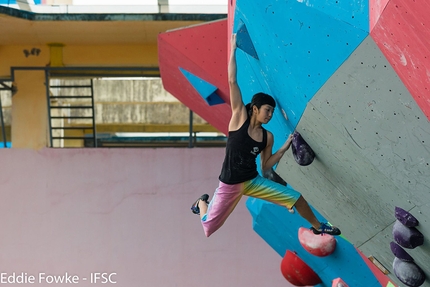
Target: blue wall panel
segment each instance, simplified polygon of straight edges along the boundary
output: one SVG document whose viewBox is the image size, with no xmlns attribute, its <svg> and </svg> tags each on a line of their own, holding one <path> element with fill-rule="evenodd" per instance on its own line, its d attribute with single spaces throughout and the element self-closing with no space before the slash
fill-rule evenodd
<svg viewBox="0 0 430 287">
<path fill-rule="evenodd" d="M 18 3 L 14 0 L 0 0 L 0 4 L 3 5 L 13 4 L 17 4 Z M 34 3 L 37 4 L 41 4 L 42 0 L 34 0 Z"/>
<path fill-rule="evenodd" d="M 254 2 L 252 6 L 246 0 L 237 0 L 234 24 L 236 30 L 241 20 L 245 24 L 258 54 L 258 60 L 238 50 L 238 79 L 244 98 L 244 102 L 249 102 L 253 94 L 261 91 L 271 94 L 276 99 L 279 108 L 275 113 L 275 117 L 267 127 L 276 137 L 283 138 L 294 129 L 301 117 L 307 104 L 319 89 L 364 39 L 368 33 L 321 11 L 296 1 L 272 1 L 268 3 Z M 282 115 L 281 109 L 285 110 L 290 121 L 288 124 Z M 275 149 L 284 142 L 280 140 L 274 145 Z"/>
<path fill-rule="evenodd" d="M 311 254 L 302 247 L 298 239 L 298 229 L 301 227 L 310 227 L 309 223 L 296 213 L 290 214 L 286 208 L 259 199 L 249 198 L 246 204 L 253 218 L 253 228 L 277 253 L 283 257 L 288 249 L 293 251 L 315 271 L 319 275 L 323 283 L 316 286 L 331 286 L 331 280 L 341 277 L 349 286 L 381 287 L 381 285 L 355 248 L 352 244 L 340 236 L 336 237 L 337 241 L 336 250 L 331 255 L 324 257 L 318 257 Z M 313 211 L 321 222 L 325 220 L 314 208 Z"/>
<path fill-rule="evenodd" d="M 310 7 L 328 15 L 334 18 L 347 23 L 359 29 L 369 32 L 369 0 L 356 0 L 352 1 L 338 0 L 298 0 L 301 4 Z"/>
</svg>

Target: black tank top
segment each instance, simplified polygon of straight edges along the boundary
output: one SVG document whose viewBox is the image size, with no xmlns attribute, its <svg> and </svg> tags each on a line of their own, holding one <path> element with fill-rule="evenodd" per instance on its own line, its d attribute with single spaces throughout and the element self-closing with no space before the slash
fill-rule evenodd
<svg viewBox="0 0 430 287">
<path fill-rule="evenodd" d="M 242 126 L 238 130 L 229 132 L 229 134 L 226 146 L 226 152 L 224 161 L 219 179 L 222 182 L 228 184 L 237 184 L 255 178 L 258 174 L 256 162 L 256 156 L 267 146 L 267 132 L 263 127 L 263 138 L 262 142 L 258 142 L 251 138 L 248 133 L 248 129 L 250 122 L 249 117 Z"/>
</svg>

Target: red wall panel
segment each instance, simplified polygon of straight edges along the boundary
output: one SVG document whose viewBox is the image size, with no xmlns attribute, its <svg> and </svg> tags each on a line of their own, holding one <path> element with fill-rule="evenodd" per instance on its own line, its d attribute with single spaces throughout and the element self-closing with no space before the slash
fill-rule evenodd
<svg viewBox="0 0 430 287">
<path fill-rule="evenodd" d="M 228 130 L 228 123 L 231 116 L 231 112 L 229 104 L 229 92 L 227 76 L 227 27 L 227 19 L 217 21 L 185 28 L 166 32 L 159 35 L 158 40 L 159 66 L 164 88 L 192 110 L 220 131 L 227 134 Z M 214 85 L 218 88 L 217 93 L 227 104 L 222 104 L 209 106 L 188 81 L 179 69 L 180 67 L 200 78 Z"/>
<path fill-rule="evenodd" d="M 391 0 L 388 4 L 371 33 L 372 37 L 393 67 L 428 119 L 430 119 L 430 55 L 429 50 L 430 40 L 428 36 L 430 33 L 430 3 L 426 1 Z"/>
</svg>

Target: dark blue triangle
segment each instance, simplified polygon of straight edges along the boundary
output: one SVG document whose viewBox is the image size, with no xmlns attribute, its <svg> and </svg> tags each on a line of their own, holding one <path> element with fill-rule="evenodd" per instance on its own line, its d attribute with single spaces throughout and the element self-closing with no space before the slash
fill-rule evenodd
<svg viewBox="0 0 430 287">
<path fill-rule="evenodd" d="M 256 51 L 252 42 L 245 24 L 240 20 L 239 19 L 238 29 L 236 33 L 236 39 L 237 47 L 244 51 L 246 53 L 258 60 L 259 59 Z"/>
</svg>

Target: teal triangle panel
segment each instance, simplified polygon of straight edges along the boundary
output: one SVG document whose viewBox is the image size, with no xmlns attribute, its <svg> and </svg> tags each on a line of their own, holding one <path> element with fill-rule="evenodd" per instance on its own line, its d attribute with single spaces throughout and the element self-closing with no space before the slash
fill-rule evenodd
<svg viewBox="0 0 430 287">
<path fill-rule="evenodd" d="M 182 68 L 179 68 L 180 70 L 190 83 L 196 90 L 205 101 L 211 106 L 224 103 L 224 100 L 215 92 L 219 89 L 217 87 L 198 77 Z"/>
</svg>

